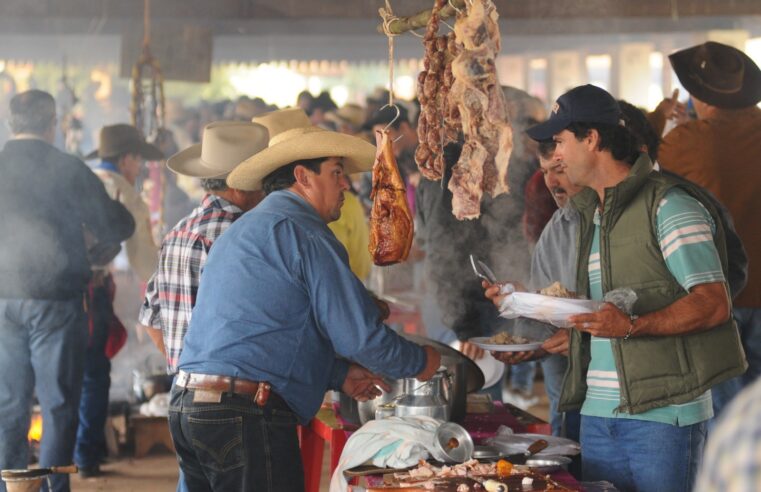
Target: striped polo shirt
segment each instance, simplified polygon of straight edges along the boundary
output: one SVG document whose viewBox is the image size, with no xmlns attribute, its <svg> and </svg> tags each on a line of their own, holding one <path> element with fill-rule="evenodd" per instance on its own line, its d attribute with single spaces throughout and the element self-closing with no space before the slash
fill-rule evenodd
<svg viewBox="0 0 761 492">
<path fill-rule="evenodd" d="M 686 291 L 697 285 L 706 283 L 721 282 L 725 280 L 718 253 L 713 242 L 715 225 L 708 211 L 685 191 L 676 188 L 668 191 L 660 203 L 656 212 L 658 242 L 669 271 Z M 683 426 L 691 425 L 713 417 L 711 394 L 710 390 L 688 403 L 657 408 L 635 415 L 614 411 L 620 404 L 620 388 L 610 338 L 591 337 L 591 361 L 587 376 L 588 391 L 581 413 L 589 416 L 638 419 Z M 598 209 L 594 216 L 595 229 L 588 267 L 590 295 L 592 299 L 599 300 L 603 299 L 600 259 L 600 218 Z"/>
</svg>

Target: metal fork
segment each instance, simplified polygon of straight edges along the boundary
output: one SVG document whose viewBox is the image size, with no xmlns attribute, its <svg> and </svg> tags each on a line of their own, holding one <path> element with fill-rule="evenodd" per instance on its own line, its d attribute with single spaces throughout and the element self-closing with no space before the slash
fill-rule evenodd
<svg viewBox="0 0 761 492">
<path fill-rule="evenodd" d="M 471 253 L 469 256 L 472 268 L 475 274 L 480 278 L 487 281 L 491 284 L 497 284 L 497 280 L 496 276 L 490 268 L 483 262 L 479 260 Z"/>
</svg>

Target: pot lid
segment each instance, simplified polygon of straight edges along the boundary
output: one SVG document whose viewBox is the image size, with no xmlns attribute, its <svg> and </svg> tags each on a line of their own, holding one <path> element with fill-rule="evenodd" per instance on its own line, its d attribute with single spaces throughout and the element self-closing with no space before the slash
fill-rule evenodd
<svg viewBox="0 0 761 492">
<path fill-rule="evenodd" d="M 400 333 L 401 336 L 420 345 L 430 345 L 437 349 L 441 354 L 443 358 L 452 359 L 459 363 L 464 363 L 466 370 L 466 388 L 468 394 L 482 389 L 485 381 L 484 374 L 475 362 L 457 350 L 447 345 L 420 335 L 404 333 Z"/>
</svg>

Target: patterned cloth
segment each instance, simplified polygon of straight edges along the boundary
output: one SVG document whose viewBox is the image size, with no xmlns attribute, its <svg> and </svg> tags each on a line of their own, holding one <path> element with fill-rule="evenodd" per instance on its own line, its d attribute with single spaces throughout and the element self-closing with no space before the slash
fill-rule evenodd
<svg viewBox="0 0 761 492">
<path fill-rule="evenodd" d="M 177 365 L 183 346 L 183 340 L 191 319 L 191 312 L 195 304 L 201 272 L 213 243 L 242 213 L 241 209 L 220 197 L 208 193 L 203 198 L 199 207 L 174 227 L 164 238 L 160 252 L 158 268 L 149 281 L 146 290 L 145 297 L 138 319 L 141 324 L 162 329 L 167 361 L 167 373 L 172 374 L 177 373 Z"/>
<path fill-rule="evenodd" d="M 761 378 L 740 394 L 723 413 L 718 425 L 710 435 L 703 460 L 703 464 L 694 492 L 756 492 L 761 490 Z"/>
<path fill-rule="evenodd" d="M 713 242 L 713 236 L 716 227 L 708 211 L 697 201 L 682 190 L 674 189 L 668 192 L 660 203 L 656 214 L 658 241 L 668 269 L 686 291 L 697 285 L 725 281 L 719 257 Z M 682 426 L 696 424 L 713 416 L 710 390 L 689 403 L 658 408 L 636 415 L 614 411 L 620 404 L 620 388 L 610 339 L 592 337 L 591 346 L 592 358 L 587 376 L 588 389 L 585 401 L 581 411 L 582 415 L 601 417 L 619 417 L 653 421 Z M 589 262 L 590 296 L 598 301 L 603 298 L 601 278 L 599 211 L 595 216 L 595 231 Z"/>
</svg>

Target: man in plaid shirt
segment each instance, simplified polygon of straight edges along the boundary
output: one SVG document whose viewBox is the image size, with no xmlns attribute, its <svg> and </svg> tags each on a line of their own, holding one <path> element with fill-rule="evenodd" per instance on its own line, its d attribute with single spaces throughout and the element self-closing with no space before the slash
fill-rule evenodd
<svg viewBox="0 0 761 492">
<path fill-rule="evenodd" d="M 258 204 L 264 196 L 261 192 L 249 192 L 228 188 L 225 181 L 226 176 L 236 165 L 265 148 L 268 142 L 268 131 L 264 125 L 246 122 L 214 122 L 205 127 L 202 142 L 176 154 L 167 161 L 167 167 L 179 174 L 201 178 L 202 186 L 206 192 L 199 206 L 177 224 L 164 238 L 160 252 L 158 269 L 149 280 L 138 320 L 156 345 L 166 357 L 167 373 L 175 375 L 185 333 L 189 325 L 202 270 L 214 241 L 241 215 Z"/>
</svg>

